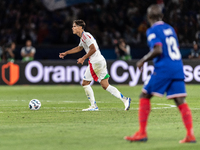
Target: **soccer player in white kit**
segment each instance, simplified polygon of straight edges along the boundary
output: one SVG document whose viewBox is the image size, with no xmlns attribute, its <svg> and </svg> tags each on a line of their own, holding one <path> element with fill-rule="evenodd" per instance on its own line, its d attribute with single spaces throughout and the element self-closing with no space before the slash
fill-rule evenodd
<svg viewBox="0 0 200 150">
<path fill-rule="evenodd" d="M 100 83 L 104 90 L 106 90 L 116 97 L 120 99 L 124 104 L 125 108 L 125 110 L 129 110 L 131 101 L 131 99 L 122 95 L 118 90 L 118 89 L 113 86 L 109 84 L 108 80 L 110 76 L 109 75 L 107 71 L 107 65 L 104 57 L 102 56 L 96 41 L 92 35 L 88 32 L 85 32 L 84 29 L 86 25 L 84 21 L 82 20 L 74 20 L 72 29 L 73 33 L 74 34 L 78 35 L 80 38 L 80 42 L 78 46 L 72 49 L 65 52 L 59 54 L 59 57 L 63 59 L 66 55 L 76 53 L 84 49 L 86 53 L 85 55 L 77 60 L 77 64 L 83 64 L 85 60 L 85 59 L 89 58 L 89 63 L 83 78 L 82 85 L 85 91 L 87 97 L 91 104 L 89 108 L 81 110 L 84 111 L 97 111 L 99 110 L 95 100 L 93 90 L 90 85 L 90 82 L 93 80 Z"/>
</svg>

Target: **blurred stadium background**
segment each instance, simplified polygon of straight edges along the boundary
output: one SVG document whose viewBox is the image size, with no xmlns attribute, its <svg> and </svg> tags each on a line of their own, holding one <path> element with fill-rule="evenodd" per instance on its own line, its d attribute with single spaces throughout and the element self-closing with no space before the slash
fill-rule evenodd
<svg viewBox="0 0 200 150">
<path fill-rule="evenodd" d="M 0 49 L 2 49 L 8 44 L 12 42 L 16 42 L 16 48 L 14 52 L 15 56 L 15 61 L 20 67 L 18 68 L 26 68 L 26 63 L 21 62 L 22 58 L 20 54 L 21 48 L 25 45 L 25 41 L 30 39 L 36 49 L 35 60 L 43 63 L 50 62 L 46 65 L 50 66 L 62 61 L 62 66 L 66 67 L 68 59 L 76 65 L 76 59 L 81 57 L 86 52 L 82 51 L 76 54 L 66 56 L 65 60 L 61 60 L 58 56 L 59 53 L 77 46 L 79 42 L 79 37 L 71 33 L 72 21 L 75 19 L 83 19 L 86 23 L 86 31 L 90 32 L 96 38 L 102 53 L 107 60 L 109 69 L 112 68 L 112 64 L 117 60 L 117 56 L 115 53 L 116 42 L 119 38 L 123 38 L 131 48 L 132 61 L 127 62 L 129 66 L 132 64 L 135 68 L 135 62 L 147 53 L 149 50 L 146 43 L 146 31 L 149 26 L 146 16 L 146 10 L 149 5 L 157 3 L 163 8 L 164 16 L 163 20 L 173 26 L 178 36 L 180 44 L 180 50 L 186 66 L 185 69 L 185 73 L 188 78 L 187 82 L 195 83 L 200 82 L 200 78 L 198 74 L 200 70 L 198 60 L 187 59 L 193 45 L 193 41 L 197 41 L 198 45 L 200 42 L 200 0 L 194 0 L 192 2 L 188 0 L 146 0 L 141 2 L 140 0 L 30 0 L 0 0 Z M 4 79 L 0 79 L 0 83 L 5 84 L 11 83 L 14 84 L 14 79 L 10 76 L 12 68 L 9 70 L 10 65 L 2 66 L 8 61 L 1 60 L 1 73 Z M 116 75 L 122 77 L 128 68 L 126 64 L 123 66 L 118 66 Z M 128 84 L 131 80 L 131 74 L 130 72 L 126 80 L 124 79 L 119 82 L 113 82 L 111 77 L 111 83 L 121 83 Z M 62 81 L 56 83 L 78 83 L 82 81 L 77 80 L 74 82 Z M 27 74 L 21 69 L 19 80 Z M 72 70 L 70 73 L 74 76 L 76 70 Z M 37 77 L 37 70 L 32 74 Z M 22 84 L 20 80 L 15 84 Z M 28 84 L 31 82 L 23 82 L 23 84 Z M 34 72 L 33 68 L 30 72 Z"/>
<path fill-rule="evenodd" d="M 16 54 L 16 60 L 21 60 L 20 51 L 26 40 L 31 39 L 36 49 L 35 60 L 58 59 L 58 52 L 65 50 L 77 45 L 79 42 L 79 38 L 71 32 L 72 21 L 75 19 L 84 19 L 87 25 L 85 30 L 93 34 L 97 40 L 102 52 L 107 59 L 116 59 L 116 56 L 114 52 L 115 40 L 121 37 L 125 39 L 127 43 L 131 45 L 131 54 L 133 59 L 138 59 L 145 54 L 148 49 L 146 45 L 146 38 L 145 31 L 149 26 L 146 17 L 146 9 L 150 4 L 157 3 L 163 7 L 164 17 L 164 21 L 168 23 L 174 27 L 177 33 L 179 39 L 181 52 L 184 59 L 190 54 L 190 49 L 194 40 L 199 40 L 200 34 L 200 9 L 199 11 L 200 4 L 199 0 L 192 0 L 192 4 L 190 0 L 146 0 L 142 2 L 138 0 L 59 0 L 0 0 L 0 45 L 2 46 L 7 43 L 13 41 L 17 43 Z M 69 58 L 75 59 L 80 56 L 76 55 Z"/>
</svg>

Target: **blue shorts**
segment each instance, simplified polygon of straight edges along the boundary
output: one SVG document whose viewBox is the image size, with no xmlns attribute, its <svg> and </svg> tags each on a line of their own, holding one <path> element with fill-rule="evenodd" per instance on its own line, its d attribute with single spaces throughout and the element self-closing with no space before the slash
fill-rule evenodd
<svg viewBox="0 0 200 150">
<path fill-rule="evenodd" d="M 187 94 L 185 88 L 185 84 L 184 79 L 172 79 L 168 78 L 156 77 L 156 75 L 152 74 L 152 75 L 148 77 L 144 84 L 143 90 L 142 88 L 143 93 L 146 93 L 152 95 L 161 97 L 166 93 L 168 99 L 173 99 L 177 97 L 185 97 Z"/>
</svg>

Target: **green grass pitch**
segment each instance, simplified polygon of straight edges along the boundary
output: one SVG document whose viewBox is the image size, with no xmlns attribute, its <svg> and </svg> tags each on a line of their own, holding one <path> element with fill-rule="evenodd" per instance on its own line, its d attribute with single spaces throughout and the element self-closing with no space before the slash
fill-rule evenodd
<svg viewBox="0 0 200 150">
<path fill-rule="evenodd" d="M 178 141 L 184 138 L 186 134 L 186 132 L 179 113 L 172 100 L 166 100 L 166 98 L 159 98 L 155 97 L 151 100 L 152 108 L 148 124 L 148 141 L 145 143 L 133 143 L 128 142 L 123 139 L 124 136 L 131 135 L 138 130 L 138 106 L 139 96 L 142 86 L 129 87 L 128 85 L 115 85 L 124 95 L 132 98 L 131 109 L 128 111 L 124 111 L 124 106 L 121 101 L 102 89 L 100 85 L 96 85 L 92 86 L 94 91 L 96 100 L 100 111 L 96 112 L 82 112 L 81 110 L 88 107 L 89 103 L 82 87 L 73 85 L 53 85 L 25 86 L 0 86 L 0 91 L 1 95 L 0 100 L 0 149 L 3 150 L 130 150 L 196 150 L 200 148 L 200 123 L 199 119 L 200 109 L 200 98 L 199 93 L 200 85 L 186 85 L 188 96 L 186 99 L 192 111 L 194 131 L 198 142 L 194 144 L 179 144 Z M 37 111 L 33 111 L 29 110 L 28 105 L 29 101 L 34 98 L 39 99 L 42 105 L 41 109 Z"/>
</svg>

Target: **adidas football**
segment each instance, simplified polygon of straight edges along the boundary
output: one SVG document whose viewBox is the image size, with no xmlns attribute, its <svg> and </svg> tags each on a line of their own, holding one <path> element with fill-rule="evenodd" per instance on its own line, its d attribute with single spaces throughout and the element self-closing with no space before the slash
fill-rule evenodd
<svg viewBox="0 0 200 150">
<path fill-rule="evenodd" d="M 29 102 L 29 106 L 30 110 L 39 110 L 41 106 L 41 102 L 37 99 L 33 99 Z"/>
</svg>

